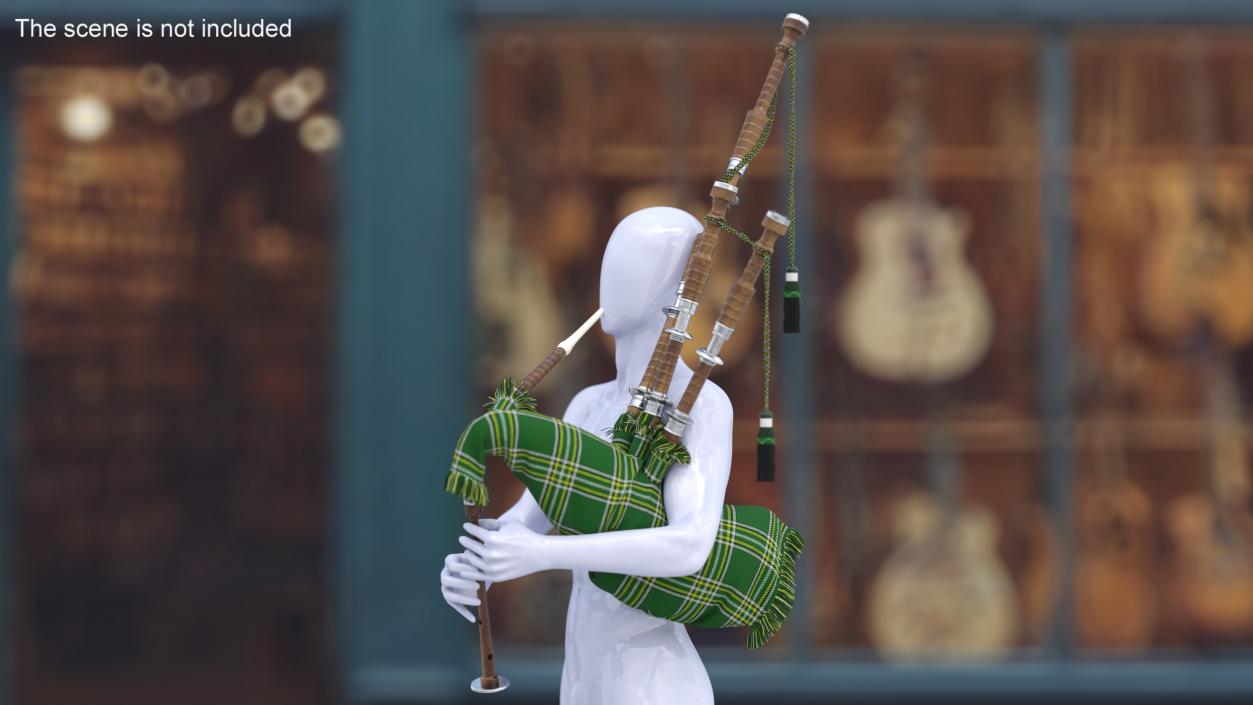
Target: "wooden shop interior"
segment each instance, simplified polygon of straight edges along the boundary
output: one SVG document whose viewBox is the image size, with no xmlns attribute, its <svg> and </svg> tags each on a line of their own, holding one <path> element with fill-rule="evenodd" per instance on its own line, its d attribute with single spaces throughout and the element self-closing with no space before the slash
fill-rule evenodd
<svg viewBox="0 0 1253 705">
<path fill-rule="evenodd" d="M 772 2 L 507 0 L 221 2 L 117 0 L 108 17 L 295 17 L 289 41 L 27 40 L 0 29 L 0 603 L 0 704 L 154 703 L 469 702 L 476 633 L 445 606 L 434 583 L 445 554 L 456 549 L 461 507 L 439 487 L 454 437 L 501 377 L 524 374 L 597 306 L 600 255 L 616 222 L 639 207 L 673 204 L 701 217 L 789 9 L 812 20 L 798 56 L 797 256 L 802 274 L 802 333 L 772 338 L 779 480 L 755 482 L 754 445 L 761 380 L 761 308 L 751 307 L 714 378 L 737 408 L 729 502 L 769 505 L 807 538 L 797 603 L 784 631 L 761 651 L 745 652 L 740 631 L 691 629 L 721 702 L 1253 702 L 1253 475 L 1248 467 L 1253 378 L 1253 7 L 1234 1 L 992 3 L 909 0 Z M 514 681 L 510 702 L 552 702 L 558 687 L 569 575 L 548 571 L 491 589 L 498 667 Z M 540 411 L 557 416 L 579 388 L 613 377 L 612 339 L 595 332 L 538 391 Z M 745 178 L 731 221 L 752 231 L 758 213 L 787 206 L 784 131 L 778 129 Z M 720 248 L 709 295 L 690 327 L 700 343 L 748 252 L 734 240 Z M 84 1 L 20 2 L 14 16 L 99 19 Z M 493 474 L 491 516 L 521 492 L 514 478 Z M 776 314 L 783 257 L 775 256 Z"/>
</svg>

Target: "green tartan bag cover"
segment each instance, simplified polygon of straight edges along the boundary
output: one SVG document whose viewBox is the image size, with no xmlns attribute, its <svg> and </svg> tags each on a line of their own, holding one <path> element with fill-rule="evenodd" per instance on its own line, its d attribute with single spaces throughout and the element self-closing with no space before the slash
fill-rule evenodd
<svg viewBox="0 0 1253 705">
<path fill-rule="evenodd" d="M 570 424 L 535 412 L 533 400 L 506 381 L 488 405 L 490 410 L 470 423 L 458 440 L 445 488 L 470 503 L 487 504 L 487 490 L 484 480 L 486 455 L 501 457 L 531 492 L 551 522 L 564 535 L 657 527 L 667 524 L 661 485 L 665 469 L 675 462 L 690 461 L 684 446 L 659 442 L 651 445 L 644 461 L 606 440 Z M 705 627 L 749 627 L 748 648 L 758 648 L 777 632 L 791 608 L 795 594 L 795 563 L 804 545 L 801 536 L 765 507 L 726 505 L 723 511 L 715 542 L 701 571 L 678 578 L 651 578 L 592 572 L 592 582 L 629 606 L 668 620 Z"/>
</svg>

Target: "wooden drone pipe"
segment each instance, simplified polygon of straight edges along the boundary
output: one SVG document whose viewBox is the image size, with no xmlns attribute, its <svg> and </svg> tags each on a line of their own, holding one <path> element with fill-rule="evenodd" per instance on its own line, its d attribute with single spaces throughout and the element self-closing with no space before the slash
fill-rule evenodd
<svg viewBox="0 0 1253 705">
<path fill-rule="evenodd" d="M 770 108 L 774 101 L 785 70 L 789 52 L 794 50 L 796 44 L 807 31 L 809 26 L 808 20 L 799 14 L 791 13 L 786 16 L 782 24 L 783 34 L 754 107 L 747 113 L 738 138 L 729 167 L 736 164 L 745 157 L 756 143 L 765 128 Z M 732 176 L 730 182 L 735 186 L 743 174 L 742 170 Z"/>
<path fill-rule="evenodd" d="M 640 385 L 642 389 L 663 395 L 668 391 L 682 346 L 691 337 L 686 335 L 686 324 L 701 299 L 713 265 L 713 259 L 721 234 L 717 221 L 725 219 L 727 209 L 738 200 L 738 183 L 745 170 L 732 168 L 744 160 L 762 135 L 791 51 L 808 29 L 809 21 L 799 14 L 788 14 L 782 24 L 783 36 L 775 51 L 771 65 L 753 108 L 747 114 L 728 165 L 732 172 L 726 182 L 716 182 L 711 193 L 712 205 L 701 232 L 694 243 L 680 283 L 675 306 L 668 308 L 666 321 Z M 627 412 L 637 416 L 643 409 L 634 399 Z"/>
<path fill-rule="evenodd" d="M 701 233 L 695 239 L 680 282 L 679 299 L 697 302 L 707 283 L 713 264 L 715 252 L 720 239 L 721 229 L 709 218 L 725 219 L 727 212 L 738 196 L 738 188 L 723 182 L 714 182 L 711 192 L 712 206 Z M 675 339 L 671 332 L 678 327 L 678 314 L 667 316 L 666 324 L 660 334 L 642 383 L 645 388 L 662 393 L 667 391 L 684 341 Z"/>
<path fill-rule="evenodd" d="M 756 283 L 766 263 L 766 257 L 772 253 L 776 240 L 787 232 L 789 222 L 786 217 L 772 210 L 767 212 L 762 222 L 763 232 L 754 245 L 752 254 L 732 287 L 716 321 L 709 345 L 698 352 L 700 361 L 665 429 L 665 435 L 671 442 L 677 442 L 690 418 L 690 413 L 704 385 L 713 369 L 722 364 L 719 354 L 722 347 L 734 331 L 756 291 Z"/>
</svg>

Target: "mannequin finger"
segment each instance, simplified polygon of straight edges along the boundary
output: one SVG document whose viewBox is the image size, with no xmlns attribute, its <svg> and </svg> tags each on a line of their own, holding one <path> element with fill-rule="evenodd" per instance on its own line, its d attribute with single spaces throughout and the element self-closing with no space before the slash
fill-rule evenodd
<svg viewBox="0 0 1253 705">
<path fill-rule="evenodd" d="M 477 607 L 481 602 L 476 595 L 470 594 L 469 595 L 453 590 L 443 590 L 442 595 L 447 603 L 454 604 Z"/>
<path fill-rule="evenodd" d="M 452 573 L 455 573 L 466 565 L 464 558 L 465 552 L 448 554 L 445 560 L 444 569 Z"/>
<path fill-rule="evenodd" d="M 486 583 L 488 589 L 490 589 L 490 583 L 484 570 L 485 564 L 482 559 L 471 553 L 467 552 L 466 554 L 461 555 L 455 569 L 450 570 L 450 574 L 458 578 L 478 583 Z"/>
<path fill-rule="evenodd" d="M 477 570 L 464 572 L 462 576 L 475 582 L 476 586 L 480 583 L 485 584 L 485 589 L 490 590 L 493 581 L 491 576 L 488 573 Z"/>
<path fill-rule="evenodd" d="M 473 579 L 480 580 L 490 572 L 487 567 L 486 562 L 478 555 L 471 553 L 466 555 L 466 559 L 470 566 L 473 570 L 460 572 L 463 577 L 469 577 Z"/>
<path fill-rule="evenodd" d="M 481 541 L 486 541 L 493 532 L 484 527 L 467 522 L 463 524 L 464 530 L 468 533 Z"/>
<path fill-rule="evenodd" d="M 477 618 L 465 607 L 455 604 L 450 604 L 450 606 L 468 621 L 472 623 L 477 623 Z"/>
<path fill-rule="evenodd" d="M 468 551 L 464 551 L 460 553 L 450 555 L 446 561 L 446 567 L 451 573 L 457 574 L 471 567 L 468 558 L 472 553 Z"/>
<path fill-rule="evenodd" d="M 459 543 L 469 551 L 468 557 L 472 563 L 474 558 L 480 558 L 485 554 L 486 550 L 484 544 L 469 537 L 462 536 L 458 538 Z"/>
<path fill-rule="evenodd" d="M 467 593 L 472 592 L 477 592 L 477 585 L 472 581 L 452 573 L 449 569 L 445 568 L 440 575 L 441 592 L 446 596 L 450 593 L 462 591 Z"/>
<path fill-rule="evenodd" d="M 504 521 L 497 519 L 484 518 L 479 520 L 479 526 L 490 531 L 495 531 L 499 530 Z"/>
<path fill-rule="evenodd" d="M 467 560 L 463 560 L 455 570 L 450 571 L 449 576 L 467 581 L 477 590 L 477 583 L 485 583 L 485 589 L 490 589 L 491 583 L 485 574 L 475 567 Z"/>
<path fill-rule="evenodd" d="M 462 577 L 458 575 L 450 573 L 441 577 L 441 584 L 448 587 L 473 591 L 477 590 L 477 583 L 473 580 Z"/>
</svg>

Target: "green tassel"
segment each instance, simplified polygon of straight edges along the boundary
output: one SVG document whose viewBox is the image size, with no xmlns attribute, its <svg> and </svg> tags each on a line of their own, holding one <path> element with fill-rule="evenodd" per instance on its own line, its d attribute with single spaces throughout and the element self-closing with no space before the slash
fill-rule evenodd
<svg viewBox="0 0 1253 705">
<path fill-rule="evenodd" d="M 612 430 L 611 437 L 611 444 L 623 452 L 627 450 L 635 433 L 639 417 L 625 412 L 619 416 Z"/>
<path fill-rule="evenodd" d="M 746 646 L 750 649 L 760 648 L 774 636 L 782 626 L 794 603 L 796 591 L 796 563 L 804 547 L 804 540 L 795 530 L 788 528 L 783 537 L 781 564 L 779 569 L 780 579 L 774 595 L 768 600 L 766 608 L 756 622 L 750 625 Z"/>
<path fill-rule="evenodd" d="M 757 436 L 757 481 L 762 482 L 773 482 L 775 478 L 775 436 L 773 426 L 773 414 L 768 411 L 762 411 L 759 418 L 759 428 Z"/>
<path fill-rule="evenodd" d="M 635 426 L 626 449 L 627 453 L 639 459 L 641 466 L 647 464 L 659 443 L 665 442 L 662 426 L 642 415 L 635 418 Z"/>
<path fill-rule="evenodd" d="M 671 467 L 676 464 L 686 464 L 691 462 L 690 454 L 683 444 L 676 444 L 663 437 L 658 433 L 658 438 L 653 446 L 649 458 L 640 468 L 640 472 L 656 483 L 660 484 Z"/>
<path fill-rule="evenodd" d="M 480 506 L 488 505 L 488 489 L 482 481 L 458 472 L 450 472 L 446 478 L 445 487 L 446 491 L 460 497 L 465 502 Z"/>
<path fill-rule="evenodd" d="M 498 386 L 483 408 L 490 410 L 513 410 L 534 412 L 537 408 L 536 400 L 530 394 L 519 389 L 513 379 L 505 378 Z"/>
<path fill-rule="evenodd" d="M 646 462 L 655 438 L 651 428 L 639 428 L 638 423 L 635 431 L 630 439 L 626 453 L 642 460 L 642 462 Z"/>
<path fill-rule="evenodd" d="M 627 452 L 639 459 L 641 469 L 652 467 L 658 475 L 655 480 L 659 482 L 661 478 L 669 468 L 670 462 L 667 455 L 674 446 L 665 438 L 663 426 L 653 423 L 649 423 L 641 428 L 638 424 Z M 659 452 L 663 455 L 657 458 Z"/>
<path fill-rule="evenodd" d="M 795 266 L 789 266 L 786 271 L 783 298 L 784 313 L 783 322 L 783 332 L 787 334 L 800 333 L 800 297 L 799 272 Z"/>
</svg>

